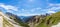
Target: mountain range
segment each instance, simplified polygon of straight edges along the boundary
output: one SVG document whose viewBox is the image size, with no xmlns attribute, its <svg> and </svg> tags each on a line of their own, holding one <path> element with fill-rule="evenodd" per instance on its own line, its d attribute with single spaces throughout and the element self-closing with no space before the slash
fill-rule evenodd
<svg viewBox="0 0 60 27">
<path fill-rule="evenodd" d="M 0 11 L 0 27 L 52 27 L 53 25 L 57 25 L 60 21 L 60 12 L 58 12 L 51 14 L 40 15 L 30 16 L 18 16 L 14 14 L 8 12 L 4 13 Z M 60 26 L 59 25 L 59 27 L 60 27 Z"/>
</svg>

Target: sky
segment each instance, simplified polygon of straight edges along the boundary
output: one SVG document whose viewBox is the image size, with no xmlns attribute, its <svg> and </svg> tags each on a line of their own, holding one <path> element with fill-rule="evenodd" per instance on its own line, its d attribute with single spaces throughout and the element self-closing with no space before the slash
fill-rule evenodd
<svg viewBox="0 0 60 27">
<path fill-rule="evenodd" d="M 15 14 L 19 16 L 28 16 L 35 15 L 39 15 L 47 13 L 55 13 L 59 11 L 60 11 L 60 0 L 0 0 L 0 11 L 1 9 L 4 13 L 9 12 Z"/>
</svg>

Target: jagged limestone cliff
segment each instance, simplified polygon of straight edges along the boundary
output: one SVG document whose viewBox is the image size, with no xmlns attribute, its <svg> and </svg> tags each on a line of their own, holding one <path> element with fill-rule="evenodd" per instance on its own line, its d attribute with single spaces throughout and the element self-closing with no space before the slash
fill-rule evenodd
<svg viewBox="0 0 60 27">
<path fill-rule="evenodd" d="M 18 24 L 18 23 L 11 19 L 6 15 L 4 13 L 0 12 L 0 27 L 23 27 L 19 25 Z M 15 23 L 16 23 L 16 24 L 15 25 Z"/>
</svg>

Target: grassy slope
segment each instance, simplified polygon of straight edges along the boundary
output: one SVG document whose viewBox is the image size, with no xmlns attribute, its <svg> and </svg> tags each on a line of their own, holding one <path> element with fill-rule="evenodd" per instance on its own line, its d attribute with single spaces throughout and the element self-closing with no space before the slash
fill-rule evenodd
<svg viewBox="0 0 60 27">
<path fill-rule="evenodd" d="M 16 18 L 13 20 L 18 23 L 20 24 L 18 25 L 25 27 L 29 27 L 28 24 L 24 23 L 19 19 L 13 16 L 10 16 L 11 20 L 12 18 Z"/>
<path fill-rule="evenodd" d="M 60 12 L 57 12 L 57 13 L 50 15 L 52 16 L 48 16 L 43 20 L 41 20 L 43 21 L 36 26 L 37 27 L 51 27 L 52 25 L 56 25 L 59 21 L 60 23 Z"/>
</svg>

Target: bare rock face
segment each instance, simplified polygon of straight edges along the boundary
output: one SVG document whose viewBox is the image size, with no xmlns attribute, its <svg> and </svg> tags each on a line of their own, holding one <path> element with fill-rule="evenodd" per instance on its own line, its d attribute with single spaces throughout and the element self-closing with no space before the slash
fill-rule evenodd
<svg viewBox="0 0 60 27">
<path fill-rule="evenodd" d="M 45 17 L 46 16 L 41 16 L 37 15 L 35 16 L 34 16 L 30 19 L 28 23 L 30 24 L 27 24 L 31 27 L 33 27 L 37 26 L 40 22 L 41 19 L 45 19 L 41 17 Z"/>
<path fill-rule="evenodd" d="M 3 18 L 4 17 L 0 16 L 0 27 L 3 27 Z"/>
<path fill-rule="evenodd" d="M 3 13 L 1 11 L 0 14 L 0 27 L 23 27 L 21 26 L 16 22 L 12 19 L 11 19 Z"/>
</svg>

